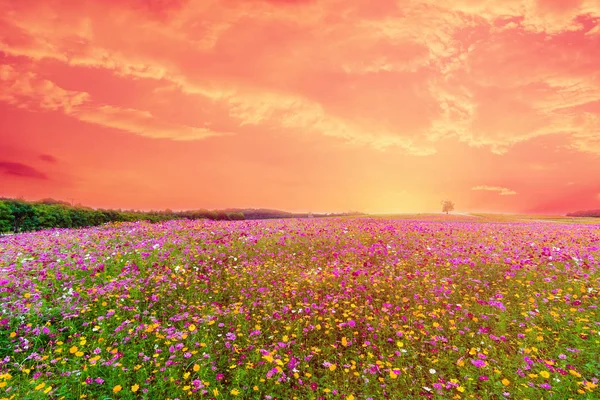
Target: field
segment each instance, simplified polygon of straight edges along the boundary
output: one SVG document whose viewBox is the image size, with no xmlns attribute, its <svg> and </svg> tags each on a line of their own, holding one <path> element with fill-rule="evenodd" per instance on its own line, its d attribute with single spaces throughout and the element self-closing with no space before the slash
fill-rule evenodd
<svg viewBox="0 0 600 400">
<path fill-rule="evenodd" d="M 598 399 L 600 371 L 600 227 L 595 224 L 572 224 L 526 220 L 519 222 L 477 216 L 460 218 L 360 218 L 221 222 L 208 221 L 125 224 L 78 230 L 54 230 L 0 237 L 0 399 L 135 399 L 237 398 L 244 399 L 541 399 Z"/>
</svg>

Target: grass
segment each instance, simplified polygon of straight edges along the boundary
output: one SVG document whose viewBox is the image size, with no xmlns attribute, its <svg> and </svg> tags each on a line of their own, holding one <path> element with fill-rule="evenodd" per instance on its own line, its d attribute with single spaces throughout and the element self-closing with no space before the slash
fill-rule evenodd
<svg viewBox="0 0 600 400">
<path fill-rule="evenodd" d="M 492 221 L 486 218 L 379 219 L 375 218 L 223 222 L 167 222 L 153 225 L 138 223 L 77 230 L 59 230 L 0 237 L 0 354 L 0 398 L 107 399 L 164 398 L 325 399 L 401 399 L 598 398 L 600 340 L 598 307 L 600 231 L 597 225 Z"/>
</svg>

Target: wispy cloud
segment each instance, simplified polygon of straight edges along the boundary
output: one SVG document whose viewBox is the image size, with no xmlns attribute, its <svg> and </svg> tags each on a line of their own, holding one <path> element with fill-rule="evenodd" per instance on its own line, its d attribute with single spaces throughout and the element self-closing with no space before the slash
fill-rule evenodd
<svg viewBox="0 0 600 400">
<path fill-rule="evenodd" d="M 36 179 L 41 180 L 49 180 L 48 176 L 43 172 L 36 169 L 28 165 L 22 163 L 16 162 L 0 161 L 0 173 L 6 175 L 14 176 L 22 178 Z"/>
<path fill-rule="evenodd" d="M 79 120 L 129 132 L 141 136 L 157 139 L 186 140 L 200 140 L 210 137 L 227 135 L 227 132 L 217 132 L 205 127 L 195 127 L 161 120 L 148 111 L 102 104 L 93 101 L 89 93 L 81 91 L 67 90 L 31 71 L 22 71 L 9 65 L 0 65 L 0 100 L 19 107 L 33 111 L 60 111 L 67 115 Z M 47 155 L 41 155 L 42 159 L 50 162 L 54 161 Z"/>
<path fill-rule="evenodd" d="M 498 192 L 500 196 L 501 195 L 515 195 L 518 193 L 517 192 L 508 188 L 494 186 L 480 185 L 482 186 L 478 186 L 472 187 L 472 190 L 477 191 L 491 191 Z"/>
<path fill-rule="evenodd" d="M 39 159 L 49 163 L 57 163 L 58 161 L 58 159 L 52 155 L 48 154 L 40 154 L 38 157 Z"/>
<path fill-rule="evenodd" d="M 584 152 L 600 153 L 594 138 L 598 135 L 597 116 L 576 111 L 576 107 L 600 101 L 600 82 L 597 77 L 600 8 L 595 0 L 560 2 L 554 0 L 456 1 L 434 5 L 428 0 L 367 2 L 363 1 L 325 2 L 306 0 L 220 1 L 190 0 L 143 5 L 137 1 L 87 1 L 85 7 L 65 5 L 59 14 L 47 1 L 36 0 L 1 4 L 3 35 L 0 39 L 0 52 L 36 62 L 51 58 L 67 66 L 109 71 L 125 80 L 148 80 L 177 87 L 189 96 L 218 104 L 229 111 L 226 115 L 238 123 L 299 134 L 312 132 L 375 148 L 397 147 L 410 154 L 435 154 L 440 141 L 451 136 L 473 147 L 485 146 L 497 154 L 505 154 L 513 145 L 542 136 L 561 134 L 571 139 L 571 147 Z M 88 122 L 108 121 L 97 114 L 118 114 L 137 135 L 142 128 L 132 128 L 131 120 L 139 121 L 151 137 L 172 136 L 172 128 L 147 129 L 150 120 L 162 125 L 155 116 L 143 116 L 130 108 L 115 113 L 115 105 L 101 104 L 105 109 L 83 114 Z M 57 91 L 46 99 L 45 108 L 50 109 L 86 100 L 85 96 Z M 181 127 L 180 137 L 201 138 L 220 134 L 201 127 Z M 113 39 L 113 31 L 118 30 L 127 40 Z"/>
<path fill-rule="evenodd" d="M 166 122 L 159 119 L 147 111 L 103 105 L 91 108 L 87 107 L 76 110 L 73 115 L 83 121 L 130 132 L 143 136 L 158 139 L 187 140 L 196 140 L 225 135 L 223 132 L 216 132 L 206 128 L 194 127 Z"/>
</svg>

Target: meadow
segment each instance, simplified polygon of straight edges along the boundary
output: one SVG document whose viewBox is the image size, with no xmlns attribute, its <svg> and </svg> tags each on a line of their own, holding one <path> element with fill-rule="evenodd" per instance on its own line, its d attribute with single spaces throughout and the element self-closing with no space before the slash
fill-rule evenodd
<svg viewBox="0 0 600 400">
<path fill-rule="evenodd" d="M 243 221 L 169 221 L 156 224 L 128 223 L 76 230 L 60 229 L 0 237 L 0 399 L 212 399 L 505 399 L 600 399 L 600 373 L 600 229 L 599 225 L 461 218 L 406 219 L 358 218 Z"/>
</svg>

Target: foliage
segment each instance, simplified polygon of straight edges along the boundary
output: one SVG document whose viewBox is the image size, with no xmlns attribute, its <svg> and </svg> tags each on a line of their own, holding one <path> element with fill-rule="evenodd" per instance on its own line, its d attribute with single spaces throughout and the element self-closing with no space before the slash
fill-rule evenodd
<svg viewBox="0 0 600 400">
<path fill-rule="evenodd" d="M 597 226 L 542 223 L 481 223 L 474 221 L 360 219 L 356 218 L 226 222 L 212 220 L 120 223 L 85 229 L 48 231 L 0 237 L 0 397 L 70 399 L 166 399 L 183 398 L 228 399 L 481 399 L 598 398 L 600 339 L 599 334 L 600 236 Z"/>
<path fill-rule="evenodd" d="M 14 217 L 12 213 L 11 208 L 4 202 L 0 200 L 0 233 L 4 233 L 8 232 L 12 230 L 14 225 Z"/>
<path fill-rule="evenodd" d="M 570 213 L 567 213 L 566 216 L 573 217 L 600 217 L 600 209 L 595 209 L 597 210 L 590 210 L 578 211 Z"/>
<path fill-rule="evenodd" d="M 296 218 L 308 217 L 308 214 L 286 212 L 277 210 L 255 209 L 198 210 L 174 211 L 170 210 L 158 211 L 132 211 L 95 209 L 81 206 L 73 206 L 66 202 L 48 198 L 35 202 L 13 199 L 0 199 L 0 233 L 30 231 L 55 228 L 80 228 L 101 225 L 107 223 L 145 221 L 156 223 L 163 221 L 184 219 L 193 220 L 201 219 L 220 220 L 230 220 Z M 318 214 L 317 217 L 355 215 L 359 213 Z"/>
<path fill-rule="evenodd" d="M 446 200 L 442 201 L 442 212 L 444 212 L 447 214 L 451 211 L 453 211 L 455 206 L 453 202 L 449 200 Z"/>
</svg>

